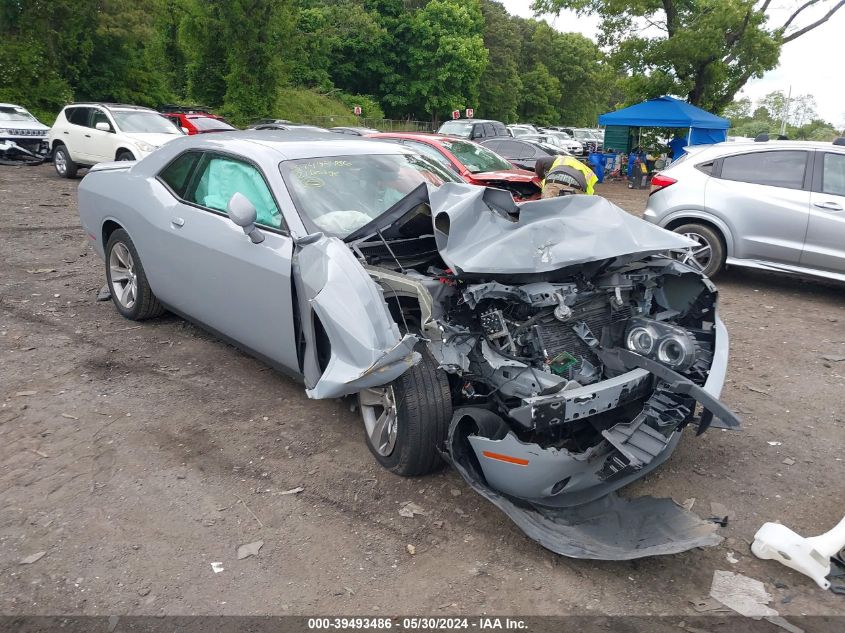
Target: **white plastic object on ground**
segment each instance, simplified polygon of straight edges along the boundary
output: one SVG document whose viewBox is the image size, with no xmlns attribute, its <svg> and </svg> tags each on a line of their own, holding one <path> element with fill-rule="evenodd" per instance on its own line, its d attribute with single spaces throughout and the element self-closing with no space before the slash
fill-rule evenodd
<svg viewBox="0 0 845 633">
<path fill-rule="evenodd" d="M 775 523 L 766 523 L 757 531 L 751 550 L 758 558 L 776 560 L 782 564 L 808 576 L 823 589 L 828 590 L 831 583 L 826 579 L 831 567 L 830 558 L 845 547 L 845 517 L 832 530 L 818 536 L 805 538 L 783 525 Z"/>
</svg>

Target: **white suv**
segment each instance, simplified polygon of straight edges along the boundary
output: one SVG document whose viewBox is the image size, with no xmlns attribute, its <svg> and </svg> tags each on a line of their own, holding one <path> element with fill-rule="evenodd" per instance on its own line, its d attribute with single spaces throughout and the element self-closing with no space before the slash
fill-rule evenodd
<svg viewBox="0 0 845 633">
<path fill-rule="evenodd" d="M 62 177 L 71 178 L 75 176 L 78 168 L 90 166 L 100 162 L 141 159 L 168 141 L 184 134 L 167 119 L 152 109 L 128 105 L 96 103 L 80 103 L 66 106 L 59 114 L 49 134 L 48 138 L 56 172 Z"/>
</svg>

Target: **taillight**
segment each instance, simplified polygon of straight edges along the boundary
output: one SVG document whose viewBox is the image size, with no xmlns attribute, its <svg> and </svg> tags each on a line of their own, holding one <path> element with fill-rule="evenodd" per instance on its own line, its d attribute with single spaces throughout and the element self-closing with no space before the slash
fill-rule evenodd
<svg viewBox="0 0 845 633">
<path fill-rule="evenodd" d="M 651 182 L 651 189 L 649 195 L 650 195 L 677 182 L 677 180 L 662 174 L 658 173 L 652 177 Z"/>
</svg>

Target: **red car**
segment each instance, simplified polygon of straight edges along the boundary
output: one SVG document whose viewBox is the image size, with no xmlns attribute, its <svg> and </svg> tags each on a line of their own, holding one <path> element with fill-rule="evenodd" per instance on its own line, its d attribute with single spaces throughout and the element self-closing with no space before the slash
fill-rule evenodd
<svg viewBox="0 0 845 633">
<path fill-rule="evenodd" d="M 377 133 L 368 137 L 397 142 L 445 166 L 458 174 L 469 184 L 495 187 L 510 191 L 516 201 L 539 199 L 541 191 L 541 180 L 532 172 L 517 168 L 497 154 L 475 142 L 443 135 L 416 133 Z"/>
<path fill-rule="evenodd" d="M 222 132 L 238 129 L 231 125 L 220 116 L 201 110 L 186 109 L 178 111 L 162 111 L 161 114 L 167 118 L 189 135 L 214 132 Z"/>
</svg>

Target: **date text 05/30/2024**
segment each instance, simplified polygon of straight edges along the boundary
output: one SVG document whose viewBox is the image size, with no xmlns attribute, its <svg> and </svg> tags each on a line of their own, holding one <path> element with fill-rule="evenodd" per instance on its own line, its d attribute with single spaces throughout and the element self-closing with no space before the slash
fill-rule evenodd
<svg viewBox="0 0 845 633">
<path fill-rule="evenodd" d="M 345 629 L 349 630 L 364 629 L 384 630 L 388 629 L 407 630 L 438 630 L 459 629 L 468 630 L 472 629 L 483 630 L 525 630 L 527 626 L 524 620 L 518 618 L 496 617 L 403 617 L 399 618 L 379 617 L 333 617 L 331 618 L 309 618 L 307 622 L 307 628 L 313 630 L 322 630 Z"/>
</svg>

